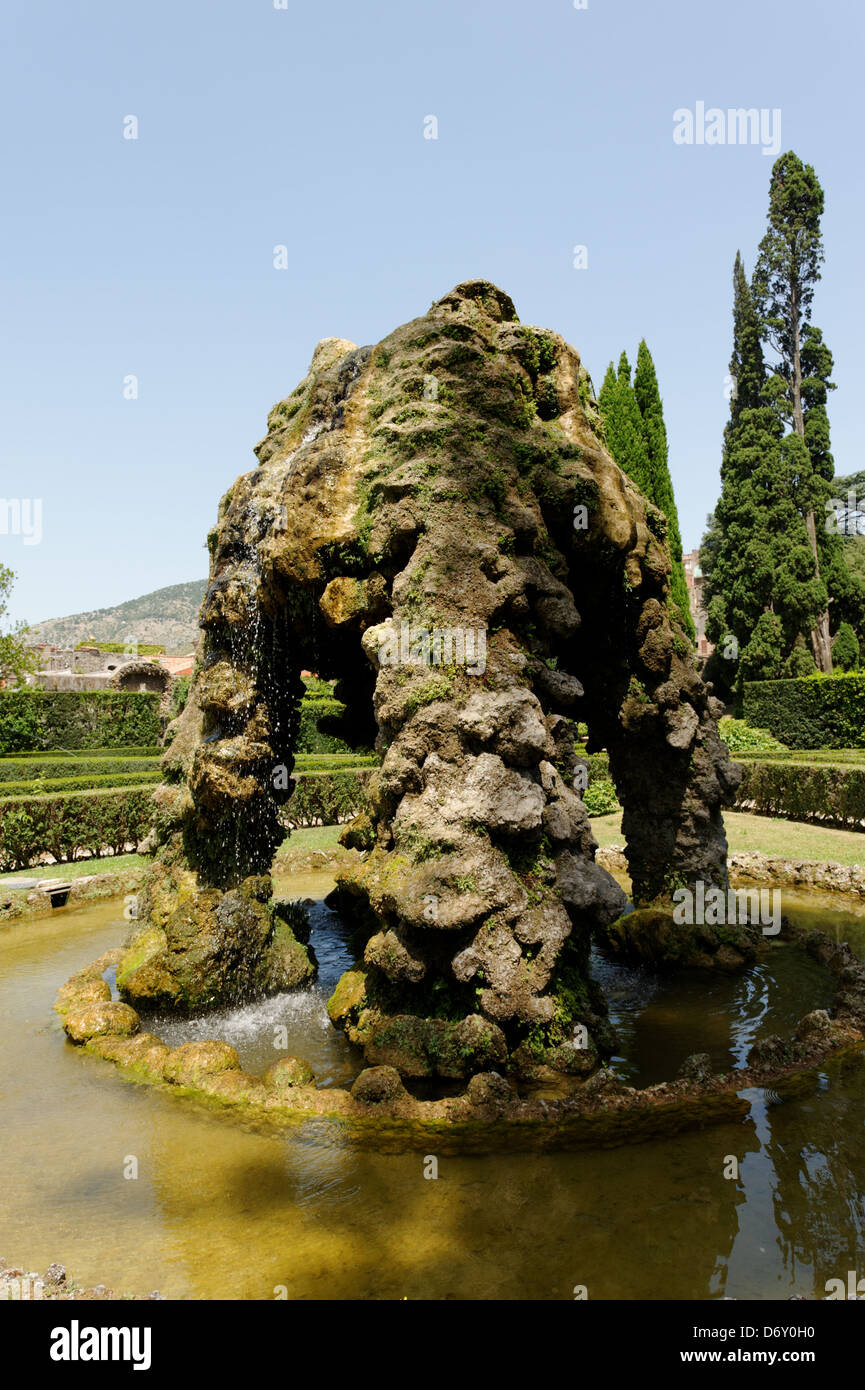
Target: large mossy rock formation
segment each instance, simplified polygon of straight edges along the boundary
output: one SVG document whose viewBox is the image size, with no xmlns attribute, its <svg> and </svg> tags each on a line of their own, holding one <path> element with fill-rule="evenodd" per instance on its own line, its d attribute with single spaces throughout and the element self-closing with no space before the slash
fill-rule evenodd
<svg viewBox="0 0 865 1390">
<path fill-rule="evenodd" d="M 364 957 L 331 1001 L 331 1013 L 376 1066 L 393 1066 L 404 1075 L 458 1077 L 507 1065 L 585 1072 L 609 1046 L 603 1003 L 587 972 L 591 932 L 618 919 L 626 902 L 617 884 L 594 860 L 596 845 L 575 781 L 574 720 L 587 721 L 593 747 L 606 747 L 621 800 L 635 899 L 643 902 L 696 879 L 726 887 L 726 845 L 720 812 L 738 780 L 715 726 L 719 709 L 697 672 L 670 593 L 665 517 L 636 491 L 605 450 L 591 384 L 575 350 L 558 335 L 519 324 L 512 301 L 492 284 L 464 283 L 372 349 L 329 338 L 318 345 L 307 378 L 271 412 L 257 468 L 239 478 L 223 499 L 209 542 L 212 572 L 202 610 L 203 650 L 186 709 L 175 725 L 157 801 L 160 850 L 141 899 L 142 922 L 118 977 L 124 997 L 195 1006 L 282 987 L 305 948 L 275 916 L 266 880 L 291 782 L 303 667 L 333 679 L 348 708 L 341 734 L 356 746 L 374 741 L 384 760 L 371 780 L 369 807 L 346 837 L 367 855 L 340 880 L 340 897 L 360 925 Z"/>
</svg>

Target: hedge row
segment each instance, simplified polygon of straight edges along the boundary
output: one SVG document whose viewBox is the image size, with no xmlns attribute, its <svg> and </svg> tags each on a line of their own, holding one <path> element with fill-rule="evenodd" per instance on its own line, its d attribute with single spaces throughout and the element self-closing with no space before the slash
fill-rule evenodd
<svg viewBox="0 0 865 1390">
<path fill-rule="evenodd" d="M 151 774 L 149 780 L 160 780 L 160 757 L 114 759 L 109 757 L 95 758 L 71 757 L 56 759 L 52 756 L 36 758 L 14 757 L 0 758 L 0 796 L 8 794 L 4 784 L 51 779 L 76 779 L 82 784 L 107 785 L 109 777 L 115 777 L 114 785 L 124 785 L 128 774 L 142 774 L 141 780 L 145 780 L 145 775 L 156 773 L 155 779 Z M 295 761 L 296 772 L 338 771 L 377 766 L 380 760 L 373 755 L 340 754 L 335 755 L 299 754 Z M 54 787 L 49 790 L 63 790 L 63 787 Z"/>
<path fill-rule="evenodd" d="M 101 790 L 68 794 L 20 796 L 0 804 L 0 872 L 27 868 L 47 852 L 62 863 L 80 856 L 97 856 L 107 849 L 116 854 L 123 853 L 128 843 L 138 843 L 147 833 L 153 816 L 152 787 Z"/>
<path fill-rule="evenodd" d="M 865 746 L 865 672 L 852 672 L 829 675 L 818 675 L 785 680 L 746 682 L 744 686 L 743 708 L 746 721 L 753 726 L 768 728 L 772 734 L 788 747 L 798 749 L 827 748 L 851 748 Z"/>
<path fill-rule="evenodd" d="M 129 843 L 136 843 L 145 837 L 153 818 L 152 783 L 147 786 L 15 795 L 0 800 L 0 872 L 27 868 L 47 852 L 61 863 L 82 856 L 96 856 L 107 850 L 119 855 Z M 300 773 L 294 794 L 282 815 L 287 827 L 337 823 L 350 819 L 366 806 L 366 784 L 373 769 L 360 768 L 336 772 Z"/>
<path fill-rule="evenodd" d="M 865 768 L 833 766 L 776 761 L 752 762 L 740 762 L 744 770 L 744 776 L 737 793 L 736 804 L 738 808 L 761 814 L 858 830 L 865 830 Z"/>
<path fill-rule="evenodd" d="M 40 759 L 0 758 L 0 795 L 5 794 L 4 784 L 48 779 L 73 778 L 82 779 L 91 778 L 98 785 L 98 778 L 135 773 L 158 773 L 160 766 L 160 758 L 58 758 Z"/>
<path fill-rule="evenodd" d="M 43 749 L 33 750 L 17 750 L 12 754 L 0 754 L 0 762 L 13 759 L 17 761 L 30 760 L 38 762 L 60 759 L 69 759 L 80 760 L 83 756 L 88 760 L 95 760 L 103 758 L 123 759 L 152 758 L 159 758 L 166 750 L 158 744 L 148 745 L 128 746 L 120 745 L 110 748 L 89 748 L 85 750 L 56 748 L 47 750 Z"/>
<path fill-rule="evenodd" d="M 101 653 L 129 653 L 135 657 L 165 654 L 166 648 L 161 644 L 129 644 L 106 642 L 80 642 L 75 647 L 76 651 L 97 649 Z"/>
<path fill-rule="evenodd" d="M 588 763 L 588 784 L 599 781 L 612 781 L 609 767 L 609 757 L 606 750 L 591 754 L 586 753 L 585 746 L 578 743 L 574 746 L 578 758 Z"/>
<path fill-rule="evenodd" d="M 94 789 L 143 785 L 157 786 L 161 780 L 159 771 L 142 770 L 110 774 L 102 776 L 86 775 L 51 778 L 40 780 L 27 779 L 0 783 L 0 805 L 20 795 L 33 795 L 83 791 Z"/>
<path fill-rule="evenodd" d="M 312 754 L 298 753 L 295 758 L 295 769 L 298 773 L 305 772 L 326 772 L 351 771 L 360 768 L 373 768 L 380 765 L 380 759 L 377 755 L 343 754 Z"/>
<path fill-rule="evenodd" d="M 837 766 L 848 765 L 865 766 L 865 749 L 832 749 L 792 750 L 786 749 L 761 754 L 737 752 L 734 760 L 742 762 L 753 760 L 757 761 L 825 764 Z"/>
<path fill-rule="evenodd" d="M 154 692 L 96 691 L 50 691 L 28 688 L 24 690 L 0 690 L 0 754 L 36 749 L 46 750 L 59 748 L 70 750 L 156 744 L 161 734 L 160 695 Z"/>
<path fill-rule="evenodd" d="M 334 824 L 350 819 L 366 807 L 366 785 L 371 774 L 371 768 L 336 772 L 302 773 L 297 777 L 295 790 L 282 815 L 285 825 L 292 828 L 322 824 Z"/>
<path fill-rule="evenodd" d="M 152 752 L 161 735 L 162 727 L 159 711 L 160 695 L 154 692 L 94 691 L 50 691 L 29 688 L 22 690 L 0 690 L 0 755 L 86 750 Z M 309 754 L 350 754 L 354 751 L 341 739 L 321 730 L 321 721 L 343 715 L 346 706 L 334 698 L 304 698 L 301 705 L 298 752 Z"/>
<path fill-rule="evenodd" d="M 301 703 L 299 733 L 297 747 L 298 753 L 349 753 L 353 751 L 343 740 L 320 730 L 320 722 L 325 718 L 332 718 L 340 716 L 344 713 L 345 707 L 343 703 L 333 698 L 304 698 Z"/>
</svg>

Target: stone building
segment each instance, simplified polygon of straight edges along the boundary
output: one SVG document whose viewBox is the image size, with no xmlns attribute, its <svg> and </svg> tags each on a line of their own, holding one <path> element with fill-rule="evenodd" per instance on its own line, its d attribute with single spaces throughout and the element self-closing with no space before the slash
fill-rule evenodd
<svg viewBox="0 0 865 1390">
<path fill-rule="evenodd" d="M 696 631 L 697 655 L 702 659 L 708 658 L 714 650 L 714 644 L 709 641 L 705 634 L 707 615 L 703 595 L 705 581 L 699 563 L 699 550 L 683 553 L 683 563 L 689 598 L 689 607 Z"/>
<path fill-rule="evenodd" d="M 27 677 L 27 683 L 46 690 L 65 691 L 119 690 L 156 692 L 162 696 L 161 707 L 167 714 L 174 678 L 181 674 L 191 674 L 193 658 L 140 658 L 131 653 L 102 652 L 97 647 L 61 648 L 39 644 L 28 649 L 37 655 L 39 668 Z"/>
</svg>

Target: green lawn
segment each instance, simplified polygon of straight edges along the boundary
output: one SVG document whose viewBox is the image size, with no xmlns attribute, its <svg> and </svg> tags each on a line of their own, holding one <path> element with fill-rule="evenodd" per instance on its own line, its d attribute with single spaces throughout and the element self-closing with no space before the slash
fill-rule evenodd
<svg viewBox="0 0 865 1390">
<path fill-rule="evenodd" d="M 144 868 L 152 861 L 149 857 L 136 854 L 127 854 L 118 856 L 107 856 L 65 863 L 36 865 L 30 868 L 24 868 L 0 875 L 0 883 L 8 879 L 24 878 L 45 879 L 49 878 L 72 879 L 92 874 L 124 872 L 137 868 Z"/>
<path fill-rule="evenodd" d="M 0 875 L 0 883 L 10 878 L 76 878 L 90 874 L 113 872 L 121 873 L 137 868 L 146 868 L 152 861 L 151 857 L 135 854 L 126 854 L 118 856 L 108 856 L 58 864 L 46 864 L 20 869 Z M 304 851 L 329 850 L 337 846 L 341 825 L 298 829 L 282 843 L 280 850 Z"/>
<path fill-rule="evenodd" d="M 339 824 L 318 827 L 300 828 L 294 831 L 281 844 L 277 853 L 287 849 L 309 851 L 330 849 L 338 845 L 338 837 L 344 826 Z"/>
<path fill-rule="evenodd" d="M 816 826 L 782 819 L 734 812 L 724 812 L 724 821 L 731 853 L 753 851 L 794 859 L 838 862 L 846 865 L 865 864 L 865 834 Z M 592 818 L 592 828 L 599 845 L 622 844 L 621 811 L 607 816 Z"/>
<path fill-rule="evenodd" d="M 865 864 L 865 835 L 842 830 L 828 829 L 780 819 L 727 811 L 724 817 L 731 852 L 754 850 L 793 859 L 829 860 L 846 864 Z M 0 876 L 0 880 L 17 877 L 52 878 L 75 878 L 91 873 L 123 872 L 139 867 L 144 868 L 152 861 L 146 856 L 128 854 L 121 856 L 82 860 L 67 864 L 41 865 Z M 332 849 L 337 846 L 341 824 L 299 829 L 284 841 L 279 851 L 307 852 Z M 601 846 L 624 843 L 621 828 L 621 811 L 613 814 L 591 819 L 593 833 Z"/>
<path fill-rule="evenodd" d="M 865 749 L 819 749 L 817 750 L 778 750 L 761 753 L 747 752 L 731 754 L 732 759 L 741 762 L 750 761 L 781 761 L 814 765 L 861 766 L 865 763 Z"/>
</svg>

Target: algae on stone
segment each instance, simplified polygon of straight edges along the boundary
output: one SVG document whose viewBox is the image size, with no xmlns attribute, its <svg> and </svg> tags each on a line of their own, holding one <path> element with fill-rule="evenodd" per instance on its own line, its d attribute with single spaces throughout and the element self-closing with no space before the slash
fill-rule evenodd
<svg viewBox="0 0 865 1390">
<path fill-rule="evenodd" d="M 612 1047 L 603 1002 L 588 980 L 589 939 L 621 916 L 626 898 L 596 859 L 591 824 L 573 782 L 575 719 L 588 723 L 591 749 L 605 747 L 620 800 L 635 900 L 644 903 L 696 879 L 727 887 L 722 809 L 740 777 L 717 733 L 718 704 L 700 677 L 670 601 L 670 563 L 662 514 L 638 493 L 607 452 L 590 382 L 577 352 L 557 334 L 522 325 L 508 296 L 485 280 L 460 285 L 373 348 L 329 338 L 318 345 L 306 380 L 271 411 L 256 468 L 238 478 L 223 500 L 213 533 L 199 669 L 164 760 L 166 782 L 157 794 L 159 851 L 142 893 L 142 936 L 120 971 L 126 997 L 154 989 L 183 1009 L 246 998 L 308 979 L 301 940 L 288 940 L 270 901 L 269 864 L 284 833 L 279 814 L 290 794 L 304 668 L 332 680 L 346 707 L 342 737 L 383 755 L 368 784 L 368 807 L 343 836 L 366 856 L 341 870 L 337 903 L 354 919 L 363 963 L 336 990 L 329 1012 L 374 1062 L 413 1075 L 455 1077 L 505 1066 L 579 1071 Z M 577 1024 L 588 1029 L 591 1046 L 578 1058 L 568 1040 Z"/>
</svg>

